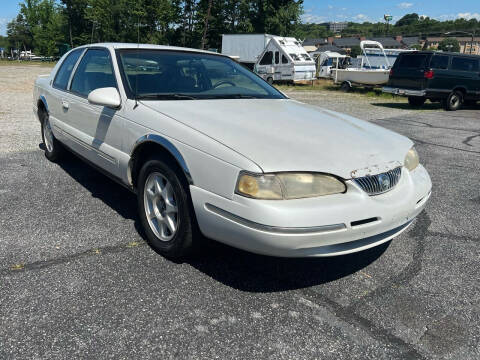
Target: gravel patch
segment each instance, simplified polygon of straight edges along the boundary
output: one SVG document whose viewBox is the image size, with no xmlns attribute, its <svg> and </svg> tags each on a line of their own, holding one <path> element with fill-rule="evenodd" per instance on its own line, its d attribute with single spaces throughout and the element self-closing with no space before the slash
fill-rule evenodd
<svg viewBox="0 0 480 360">
<path fill-rule="evenodd" d="M 0 107 L 0 152 L 4 153 L 36 149 L 41 141 L 40 128 L 38 121 L 35 118 L 32 110 L 33 102 L 32 95 L 34 82 L 38 75 L 50 73 L 51 68 L 43 66 L 36 66 L 32 65 L 28 66 L 16 66 L 6 65 L 0 67 L 0 92 L 1 96 Z"/>
</svg>

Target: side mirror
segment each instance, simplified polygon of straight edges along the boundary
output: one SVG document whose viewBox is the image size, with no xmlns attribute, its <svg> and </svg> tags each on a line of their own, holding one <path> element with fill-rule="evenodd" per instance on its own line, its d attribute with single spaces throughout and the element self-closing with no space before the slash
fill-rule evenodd
<svg viewBox="0 0 480 360">
<path fill-rule="evenodd" d="M 88 101 L 92 104 L 104 106 L 113 108 L 117 108 L 121 105 L 121 101 L 120 96 L 116 88 L 112 87 L 106 87 L 104 88 L 99 88 L 94 90 L 89 93 L 88 97 Z"/>
</svg>

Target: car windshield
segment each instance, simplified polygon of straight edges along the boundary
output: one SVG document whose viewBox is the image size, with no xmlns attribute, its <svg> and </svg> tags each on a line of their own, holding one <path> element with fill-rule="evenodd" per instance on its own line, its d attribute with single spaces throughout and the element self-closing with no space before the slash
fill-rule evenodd
<svg viewBox="0 0 480 360">
<path fill-rule="evenodd" d="M 199 53 L 163 50 L 129 49 L 117 51 L 118 62 L 127 93 L 130 98 L 158 100 L 226 99 L 243 98 L 257 98 L 280 99 L 285 98 L 282 94 L 263 80 L 228 57 Z"/>
</svg>

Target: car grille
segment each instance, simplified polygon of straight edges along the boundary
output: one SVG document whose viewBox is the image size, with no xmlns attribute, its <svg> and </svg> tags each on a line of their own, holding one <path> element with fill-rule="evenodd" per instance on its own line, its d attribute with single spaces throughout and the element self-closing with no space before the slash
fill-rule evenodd
<svg viewBox="0 0 480 360">
<path fill-rule="evenodd" d="M 402 167 L 398 167 L 394 169 L 387 172 L 375 175 L 369 175 L 364 177 L 358 178 L 353 179 L 362 189 L 370 195 L 376 195 L 384 193 L 390 190 L 395 187 L 399 180 L 401 176 Z"/>
</svg>

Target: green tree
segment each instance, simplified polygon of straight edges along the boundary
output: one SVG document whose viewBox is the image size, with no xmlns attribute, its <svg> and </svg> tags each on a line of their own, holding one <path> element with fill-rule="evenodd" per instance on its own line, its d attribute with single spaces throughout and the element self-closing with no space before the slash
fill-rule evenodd
<svg viewBox="0 0 480 360">
<path fill-rule="evenodd" d="M 7 24 L 7 34 L 9 46 L 10 49 L 15 49 L 24 50 L 31 49 L 33 41 L 33 37 L 30 31 L 24 15 L 21 13 L 19 13 L 16 18 Z"/>
<path fill-rule="evenodd" d="M 415 13 L 410 13 L 412 14 L 407 14 L 400 19 L 395 23 L 395 27 L 406 26 L 412 25 L 418 23 L 420 19 L 419 15 Z"/>
<path fill-rule="evenodd" d="M 460 50 L 460 45 L 457 39 L 453 38 L 446 38 L 440 42 L 438 46 L 438 50 L 449 52 L 459 52 Z"/>
<path fill-rule="evenodd" d="M 350 51 L 350 56 L 353 58 L 357 57 L 357 56 L 362 54 L 362 52 L 360 46 L 353 46 Z"/>
</svg>

